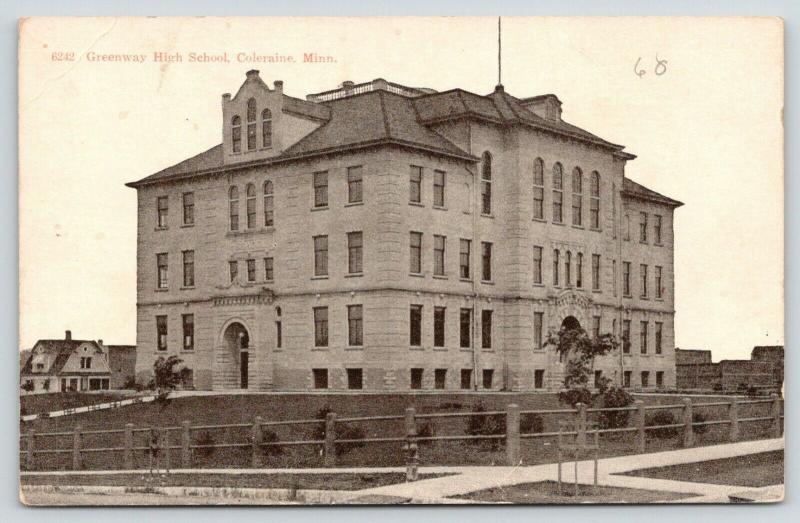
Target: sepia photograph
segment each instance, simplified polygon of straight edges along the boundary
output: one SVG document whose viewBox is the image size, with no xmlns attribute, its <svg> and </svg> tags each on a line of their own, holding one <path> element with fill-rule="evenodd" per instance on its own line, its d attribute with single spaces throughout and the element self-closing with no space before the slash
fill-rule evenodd
<svg viewBox="0 0 800 523">
<path fill-rule="evenodd" d="M 481 17 L 27 17 L 18 20 L 19 214 L 19 500 L 27 506 L 234 505 L 771 504 L 784 500 L 784 23 L 776 17 Z"/>
</svg>

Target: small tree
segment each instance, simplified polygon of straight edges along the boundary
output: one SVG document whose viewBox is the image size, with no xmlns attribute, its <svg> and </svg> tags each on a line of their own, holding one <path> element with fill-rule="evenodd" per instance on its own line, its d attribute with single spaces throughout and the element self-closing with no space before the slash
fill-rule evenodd
<svg viewBox="0 0 800 523">
<path fill-rule="evenodd" d="M 34 384 L 32 380 L 26 380 L 21 386 L 22 391 L 31 392 L 34 390 Z"/>
<path fill-rule="evenodd" d="M 156 401 L 164 406 L 167 404 L 169 395 L 182 382 L 182 371 L 176 368 L 184 361 L 173 354 L 166 359 L 162 356 L 158 357 L 153 365 L 154 375 L 149 387 L 156 392 Z"/>
</svg>

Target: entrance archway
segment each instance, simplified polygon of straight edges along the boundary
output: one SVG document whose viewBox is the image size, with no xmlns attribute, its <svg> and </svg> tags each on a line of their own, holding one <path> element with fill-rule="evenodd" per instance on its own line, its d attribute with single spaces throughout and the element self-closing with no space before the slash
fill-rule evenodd
<svg viewBox="0 0 800 523">
<path fill-rule="evenodd" d="M 580 323 L 575 317 L 570 315 L 565 318 L 562 323 L 562 328 L 569 330 L 573 330 L 580 329 L 581 327 Z"/>
<path fill-rule="evenodd" d="M 234 322 L 227 327 L 224 333 L 223 338 L 229 352 L 239 369 L 239 383 L 241 389 L 248 389 L 249 359 L 249 335 L 246 328 L 240 323 Z"/>
</svg>

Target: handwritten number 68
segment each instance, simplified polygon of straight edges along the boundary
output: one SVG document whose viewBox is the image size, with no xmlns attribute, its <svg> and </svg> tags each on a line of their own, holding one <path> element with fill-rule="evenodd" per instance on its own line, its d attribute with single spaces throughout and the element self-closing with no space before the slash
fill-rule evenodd
<svg viewBox="0 0 800 523">
<path fill-rule="evenodd" d="M 656 53 L 655 60 L 655 65 L 653 71 L 656 76 L 661 76 L 667 72 L 667 65 L 668 61 L 665 59 L 663 60 L 658 58 L 658 56 Z M 641 66 L 642 57 L 638 57 L 638 58 L 634 66 L 634 72 L 640 79 L 647 74 L 647 70 Z"/>
</svg>

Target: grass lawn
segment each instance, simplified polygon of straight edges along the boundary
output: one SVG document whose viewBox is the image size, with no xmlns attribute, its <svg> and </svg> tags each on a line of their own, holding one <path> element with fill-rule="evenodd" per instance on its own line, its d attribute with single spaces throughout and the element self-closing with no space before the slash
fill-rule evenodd
<svg viewBox="0 0 800 523">
<path fill-rule="evenodd" d="M 542 482 L 527 483 L 505 487 L 492 488 L 454 497 L 460 499 L 466 499 L 484 502 L 524 504 L 568 504 L 591 503 L 609 504 L 620 503 L 645 503 L 668 502 L 691 497 L 684 493 L 660 492 L 636 489 L 587 485 L 579 484 L 578 495 L 575 495 L 574 484 L 562 483 L 563 492 L 559 495 L 557 482 L 549 481 Z"/>
<path fill-rule="evenodd" d="M 784 484 L 784 451 L 774 451 L 737 457 L 664 467 L 637 470 L 626 474 L 632 476 L 693 482 L 732 485 L 747 487 L 761 487 L 780 484 Z"/>
<path fill-rule="evenodd" d="M 127 394 L 116 392 L 82 393 L 80 392 L 69 392 L 65 393 L 51 393 L 35 394 L 20 396 L 20 400 L 21 412 L 25 415 L 62 410 L 66 408 L 72 408 L 108 402 L 126 398 Z"/>
<path fill-rule="evenodd" d="M 263 488 L 272 488 L 324 490 L 358 490 L 406 482 L 404 473 L 377 473 L 361 474 L 343 473 L 315 474 L 289 473 L 267 474 L 202 474 L 180 473 L 151 476 L 145 472 L 135 474 L 79 475 L 56 476 L 52 475 L 28 475 L 20 476 L 21 485 L 115 486 L 136 487 L 171 486 L 192 487 Z M 420 474 L 419 479 L 432 479 L 450 474 Z"/>
</svg>

